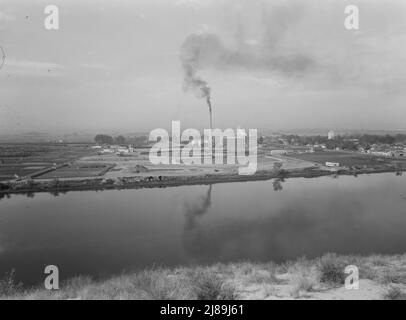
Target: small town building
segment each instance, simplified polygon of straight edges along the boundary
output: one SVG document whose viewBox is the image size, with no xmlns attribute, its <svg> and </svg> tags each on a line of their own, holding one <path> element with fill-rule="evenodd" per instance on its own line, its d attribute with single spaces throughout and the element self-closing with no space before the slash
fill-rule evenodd
<svg viewBox="0 0 406 320">
<path fill-rule="evenodd" d="M 271 150 L 270 154 L 272 155 L 270 156 L 285 155 L 288 153 L 288 150 L 287 150 L 281 149 L 283 150 Z"/>
<path fill-rule="evenodd" d="M 333 162 L 327 162 L 324 164 L 328 167 L 339 167 L 340 165 L 339 163 Z"/>
</svg>

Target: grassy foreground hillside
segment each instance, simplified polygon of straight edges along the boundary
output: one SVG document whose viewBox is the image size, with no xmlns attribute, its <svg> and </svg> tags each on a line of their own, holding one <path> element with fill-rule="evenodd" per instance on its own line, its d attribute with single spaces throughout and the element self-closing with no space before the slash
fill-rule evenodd
<svg viewBox="0 0 406 320">
<path fill-rule="evenodd" d="M 210 266 L 180 267 L 173 269 L 157 268 L 134 273 L 119 275 L 103 281 L 96 281 L 86 276 L 77 277 L 61 284 L 60 290 L 50 292 L 42 288 L 22 289 L 22 286 L 15 282 L 12 273 L 0 281 L 0 299 L 155 299 L 159 300 L 174 299 L 195 299 L 204 300 L 211 299 L 226 300 L 249 299 L 389 299 L 393 300 L 406 299 L 406 254 L 387 256 L 379 255 L 365 256 L 338 256 L 334 254 L 327 254 L 319 258 L 310 260 L 305 258 L 283 264 L 242 262 L 225 264 L 215 264 Z M 359 290 L 349 290 L 345 288 L 344 283 L 346 276 L 344 270 L 347 265 L 354 265 L 359 268 Z"/>
</svg>

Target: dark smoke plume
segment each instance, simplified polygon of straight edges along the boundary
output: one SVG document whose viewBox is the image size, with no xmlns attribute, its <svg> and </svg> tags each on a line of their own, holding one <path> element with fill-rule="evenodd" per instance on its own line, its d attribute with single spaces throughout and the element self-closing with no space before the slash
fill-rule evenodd
<svg viewBox="0 0 406 320">
<path fill-rule="evenodd" d="M 181 47 L 180 57 L 184 73 L 184 82 L 183 87 L 186 92 L 193 92 L 198 99 L 205 99 L 209 108 L 211 118 L 211 89 L 208 83 L 199 76 L 199 71 L 208 68 L 225 71 L 236 70 L 262 73 L 267 72 L 273 76 L 286 77 L 300 77 L 310 70 L 314 70 L 315 62 L 311 57 L 304 53 L 305 51 L 294 44 L 288 45 L 284 42 L 289 26 L 299 20 L 302 14 L 302 4 L 296 4 L 294 10 L 286 5 L 269 8 L 265 6 L 261 9 L 262 15 L 261 27 L 254 42 L 246 41 L 243 23 L 240 16 L 237 31 L 236 43 L 232 47 L 224 45 L 221 39 L 215 34 L 206 31 L 192 34 L 186 38 Z"/>
<path fill-rule="evenodd" d="M 200 33 L 188 35 L 181 48 L 181 60 L 184 73 L 184 82 L 183 87 L 185 92 L 192 91 L 197 98 L 206 100 L 210 113 L 210 128 L 212 128 L 212 116 L 211 89 L 207 82 L 199 77 L 198 71 L 205 68 L 210 67 L 223 70 L 230 69 L 242 69 L 254 71 L 266 71 L 281 74 L 285 76 L 299 76 L 307 71 L 314 64 L 312 59 L 304 55 L 291 53 L 277 54 L 273 52 L 269 45 L 265 43 L 256 47 L 241 47 L 237 50 L 231 50 L 225 47 L 216 34 Z"/>
<path fill-rule="evenodd" d="M 198 71 L 205 68 L 212 67 L 223 70 L 240 69 L 255 71 L 265 71 L 278 73 L 287 76 L 293 76 L 303 74 L 314 65 L 314 60 L 303 54 L 291 52 L 285 52 L 279 53 L 267 43 L 260 44 L 256 46 L 247 46 L 234 50 L 225 47 L 216 34 L 208 34 L 201 33 L 188 36 L 184 42 L 181 49 L 181 59 L 184 71 L 184 90 L 193 90 L 198 98 L 210 96 L 210 89 L 205 81 L 201 80 L 197 75 Z"/>
<path fill-rule="evenodd" d="M 205 100 L 208 106 L 210 114 L 210 128 L 212 128 L 212 114 L 211 93 L 211 89 L 207 82 L 200 78 L 197 73 L 202 66 L 202 63 L 205 63 L 205 59 L 210 56 L 210 52 L 213 46 L 220 45 L 217 41 L 217 39 L 207 35 L 206 41 L 203 44 L 207 46 L 203 46 L 200 37 L 205 35 L 190 35 L 183 44 L 181 50 L 181 59 L 184 72 L 184 82 L 183 87 L 185 91 L 192 91 L 197 98 Z"/>
</svg>

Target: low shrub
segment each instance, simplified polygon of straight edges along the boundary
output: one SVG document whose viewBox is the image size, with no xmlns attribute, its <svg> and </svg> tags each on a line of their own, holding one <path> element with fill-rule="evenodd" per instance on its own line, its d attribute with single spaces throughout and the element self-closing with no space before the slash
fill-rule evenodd
<svg viewBox="0 0 406 320">
<path fill-rule="evenodd" d="M 17 283 L 15 279 L 15 270 L 13 270 L 8 273 L 6 273 L 4 277 L 0 281 L 0 296 L 5 296 L 7 297 L 15 295 L 21 291 L 22 289 L 22 283 Z"/>
<path fill-rule="evenodd" d="M 194 290 L 195 298 L 198 300 L 234 300 L 237 298 L 235 288 L 232 286 L 227 284 L 220 278 L 216 274 L 212 272 L 202 271 L 204 272 L 197 272 L 191 276 L 192 286 Z"/>
<path fill-rule="evenodd" d="M 406 300 L 406 293 L 402 292 L 398 287 L 391 286 L 385 293 L 383 297 L 384 297 L 385 300 Z"/>
<path fill-rule="evenodd" d="M 327 254 L 322 256 L 318 262 L 317 266 L 320 273 L 320 282 L 332 284 L 337 285 L 341 285 L 345 283 L 346 274 L 345 273 L 345 269 L 346 265 L 345 261 L 341 260 L 337 255 L 333 254 Z"/>
</svg>

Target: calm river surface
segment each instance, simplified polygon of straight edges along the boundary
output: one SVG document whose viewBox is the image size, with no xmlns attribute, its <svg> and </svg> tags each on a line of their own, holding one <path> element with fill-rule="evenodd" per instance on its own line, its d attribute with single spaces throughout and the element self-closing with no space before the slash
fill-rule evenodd
<svg viewBox="0 0 406 320">
<path fill-rule="evenodd" d="M 0 275 L 15 268 L 17 279 L 28 285 L 40 283 L 44 280 L 44 266 L 49 265 L 58 265 L 62 279 L 82 274 L 104 277 L 114 274 L 154 266 L 170 266 L 246 260 L 267 261 L 272 260 L 279 262 L 303 256 L 314 257 L 327 252 L 368 254 L 373 253 L 385 253 L 390 254 L 406 252 L 406 175 L 385 174 L 372 175 L 289 179 L 284 182 L 267 181 L 178 187 L 154 189 L 69 192 L 58 196 L 44 193 L 30 195 L 13 195 L 9 198 L 0 198 Z"/>
</svg>

